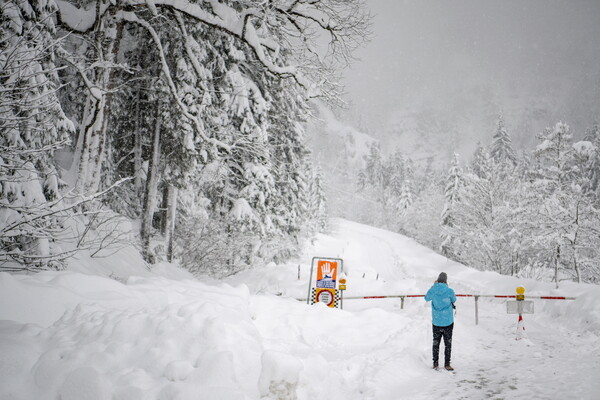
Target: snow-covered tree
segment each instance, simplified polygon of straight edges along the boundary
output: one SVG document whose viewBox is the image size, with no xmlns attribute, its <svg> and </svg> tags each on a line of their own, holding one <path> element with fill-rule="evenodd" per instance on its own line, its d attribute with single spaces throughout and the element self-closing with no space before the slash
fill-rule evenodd
<svg viewBox="0 0 600 400">
<path fill-rule="evenodd" d="M 310 199 L 311 199 L 309 211 L 313 218 L 316 224 L 316 230 L 320 232 L 325 232 L 328 228 L 328 221 L 327 200 L 323 184 L 322 174 L 319 167 L 313 172 L 315 177 L 311 180 L 310 195 Z"/>
<path fill-rule="evenodd" d="M 453 233 L 457 223 L 455 215 L 456 208 L 461 201 L 461 190 L 464 185 L 463 172 L 459 162 L 459 155 L 455 153 L 447 175 L 444 193 L 445 201 L 443 210 L 441 214 L 441 240 L 440 251 L 446 256 L 455 259 L 459 257 L 460 251 L 458 247 L 457 240 Z"/>
<path fill-rule="evenodd" d="M 490 156 L 496 163 L 516 165 L 516 156 L 512 146 L 511 140 L 506 130 L 502 114 L 500 114 L 498 118 L 496 131 L 494 133 L 490 149 Z"/>
<path fill-rule="evenodd" d="M 464 262 L 479 269 L 492 270 L 505 274 L 514 275 L 521 268 L 519 251 L 523 245 L 518 226 L 519 220 L 517 216 L 521 209 L 516 204 L 516 192 L 519 187 L 519 182 L 514 179 L 507 179 L 499 175 L 493 175 L 488 178 L 481 178 L 473 174 L 466 174 L 461 202 L 455 210 L 456 225 L 454 233 L 461 243 L 462 255 Z"/>
<path fill-rule="evenodd" d="M 1 93 L 0 106 L 2 197 L 13 207 L 22 207 L 18 193 L 26 193 L 33 206 L 60 200 L 58 182 L 62 182 L 81 198 L 93 198 L 111 187 L 110 195 L 103 203 L 74 204 L 80 211 L 95 214 L 98 208 L 107 207 L 141 222 L 142 251 L 150 262 L 162 251 L 152 247 L 163 241 L 167 258 L 185 253 L 198 237 L 212 246 L 211 236 L 230 247 L 230 252 L 216 251 L 230 273 L 241 264 L 250 264 L 254 256 L 267 254 L 270 243 L 290 241 L 279 254 L 297 248 L 303 234 L 326 226 L 323 189 L 318 175 L 309 164 L 303 129 L 310 99 L 320 97 L 335 103 L 339 95 L 335 69 L 350 62 L 352 51 L 368 37 L 369 16 L 363 0 L 271 1 L 254 0 L 192 1 L 80 1 L 68 0 L 23 2 L 10 0 L 0 8 L 1 82 L 11 89 Z M 61 181 L 54 165 L 53 152 L 72 139 L 73 162 Z M 194 235 L 193 225 L 200 221 L 209 229 Z M 186 258 L 187 266 L 202 258 L 197 252 Z M 25 190 L 19 179 L 36 187 Z M 114 182 L 126 181 L 115 191 Z"/>
<path fill-rule="evenodd" d="M 595 198 L 596 207 L 600 207 L 600 124 L 595 124 L 593 128 L 589 129 L 586 134 L 584 141 L 591 144 L 591 148 L 586 145 L 589 157 L 587 165 L 583 167 L 587 180 L 583 187 L 584 191 L 592 194 Z"/>
<path fill-rule="evenodd" d="M 85 103 L 68 109 L 81 112 L 79 130 L 73 173 L 76 178 L 73 183 L 79 193 L 94 192 L 117 176 L 134 178 L 113 199 L 145 199 L 142 204 L 112 201 L 129 215 L 142 214 L 142 237 L 146 254 L 155 214 L 176 215 L 172 212 L 157 212 L 159 203 L 173 207 L 178 203 L 170 200 L 175 188 L 185 191 L 189 176 L 206 166 L 218 166 L 218 180 L 202 186 L 206 191 L 202 197 L 210 200 L 209 211 L 224 224 L 224 229 L 267 236 L 278 231 L 293 235 L 302 224 L 301 212 L 295 209 L 283 218 L 277 218 L 285 209 L 277 198 L 287 196 L 292 205 L 299 194 L 297 187 L 304 178 L 299 166 L 305 154 L 299 126 L 303 118 L 304 108 L 308 98 L 318 96 L 333 100 L 338 92 L 333 80 L 334 66 L 349 60 L 352 50 L 364 40 L 369 20 L 361 1 L 322 0 L 313 2 L 261 1 L 180 2 L 166 1 L 116 3 L 102 0 L 92 4 L 59 1 L 60 27 L 81 44 L 61 53 L 71 77 L 76 76 L 87 95 Z M 332 42 L 326 53 L 321 52 L 322 33 L 326 33 Z M 284 152 L 294 161 L 288 165 L 280 158 Z M 286 140 L 272 140 L 276 135 L 288 136 Z M 115 127 L 124 128 L 116 135 Z M 165 224 L 173 228 L 173 220 Z"/>
<path fill-rule="evenodd" d="M 420 243 L 432 249 L 440 249 L 440 227 L 439 216 L 444 204 L 444 196 L 443 189 L 440 182 L 445 181 L 441 171 L 430 170 L 426 169 L 424 172 L 415 171 L 415 180 L 418 184 L 418 191 L 412 192 L 412 204 L 406 211 L 400 222 L 400 232 L 413 238 Z"/>
<path fill-rule="evenodd" d="M 60 250 L 53 243 L 58 234 L 57 215 L 67 208 L 62 203 L 59 174 L 54 159 L 55 152 L 68 144 L 68 136 L 74 127 L 64 114 L 57 96 L 59 85 L 55 60 L 56 41 L 54 37 L 55 27 L 51 16 L 57 10 L 53 1 L 18 1 L 8 0 L 0 6 L 0 205 L 0 263 L 13 260 L 31 266 L 48 266 L 49 262 L 61 257 Z"/>
<path fill-rule="evenodd" d="M 489 176 L 491 167 L 490 162 L 490 155 L 482 145 L 481 142 L 478 142 L 470 164 L 470 170 L 477 176 L 481 178 L 486 178 Z"/>
<path fill-rule="evenodd" d="M 573 159 L 572 136 L 569 126 L 563 122 L 559 122 L 552 128 L 546 128 L 537 138 L 540 143 L 536 147 L 534 153 L 536 158 L 540 163 L 542 168 L 540 172 L 547 186 L 547 190 L 551 192 L 563 189 L 565 185 L 569 185 L 569 179 L 573 171 L 572 165 Z"/>
<path fill-rule="evenodd" d="M 584 193 L 591 177 L 584 167 L 590 163 L 594 153 L 593 145 L 589 142 L 580 142 L 573 145 L 569 126 L 559 121 L 553 129 L 547 129 L 538 137 L 540 143 L 535 150 L 535 155 L 540 161 L 540 169 L 536 183 L 540 194 L 539 221 L 542 227 L 539 234 L 539 240 L 543 242 L 547 258 L 554 266 L 554 279 L 557 285 L 561 278 L 559 273 L 570 274 L 577 281 L 582 281 L 582 266 L 585 266 L 586 272 L 591 272 L 589 259 L 598 257 L 591 244 L 597 239 L 597 231 L 593 226 L 598 222 L 598 212 L 589 196 Z M 591 278 L 586 276 L 586 280 Z"/>
<path fill-rule="evenodd" d="M 271 204 L 271 212 L 275 229 L 293 237 L 294 241 L 298 244 L 299 236 L 307 234 L 306 227 L 307 223 L 315 220 L 309 211 L 312 203 L 311 187 L 314 182 L 314 168 L 309 161 L 310 154 L 305 141 L 305 133 L 303 123 L 308 117 L 307 104 L 299 100 L 298 93 L 294 96 L 285 95 L 290 92 L 294 93 L 296 89 L 290 86 L 288 81 L 277 79 L 272 81 L 270 91 L 272 100 L 269 116 L 269 142 L 270 156 L 273 161 L 274 176 L 276 181 L 275 192 Z M 283 251 L 292 251 L 287 249 Z"/>
<path fill-rule="evenodd" d="M 402 217 L 406 214 L 408 209 L 412 206 L 413 202 L 413 197 L 411 191 L 411 186 L 409 180 L 405 180 L 401 188 L 401 192 L 397 204 L 397 210 L 401 217 Z"/>
</svg>

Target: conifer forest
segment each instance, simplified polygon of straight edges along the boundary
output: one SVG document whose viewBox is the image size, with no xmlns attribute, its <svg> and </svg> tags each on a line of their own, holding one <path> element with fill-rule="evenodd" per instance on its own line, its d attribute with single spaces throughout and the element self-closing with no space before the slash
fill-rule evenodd
<svg viewBox="0 0 600 400">
<path fill-rule="evenodd" d="M 347 106 L 340 74 L 355 61 L 356 52 L 371 40 L 373 17 L 365 0 L 4 0 L 0 5 L 0 271 L 63 270 L 82 250 L 96 258 L 115 253 L 133 242 L 150 268 L 161 261 L 175 262 L 195 275 L 228 276 L 258 264 L 287 260 L 320 232 L 328 232 L 330 217 L 342 217 L 400 232 L 453 260 L 478 269 L 557 282 L 564 280 L 592 283 L 600 282 L 600 125 L 596 123 L 574 132 L 569 124 L 588 121 L 545 120 L 546 130 L 521 132 L 535 138 L 529 146 L 514 145 L 510 108 L 501 104 L 493 109 L 494 121 L 473 152 L 452 147 L 452 135 L 438 141 L 448 155 L 419 158 L 407 147 L 390 141 L 372 129 L 350 128 L 341 111 Z M 413 131 L 444 130 L 429 119 Z"/>
</svg>

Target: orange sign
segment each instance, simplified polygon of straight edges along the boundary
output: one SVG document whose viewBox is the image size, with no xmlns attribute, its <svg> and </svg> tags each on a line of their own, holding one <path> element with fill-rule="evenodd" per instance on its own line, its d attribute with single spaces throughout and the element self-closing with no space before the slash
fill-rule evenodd
<svg viewBox="0 0 600 400">
<path fill-rule="evenodd" d="M 336 288 L 336 284 L 338 268 L 338 263 L 335 261 L 323 260 L 319 260 L 317 264 L 317 277 L 316 288 L 325 288 L 334 289 Z"/>
<path fill-rule="evenodd" d="M 343 261 L 341 258 L 313 257 L 311 263 L 310 277 L 308 283 L 308 291 L 307 304 L 321 303 L 333 308 L 342 308 L 343 294 L 341 290 L 345 289 L 345 284 L 342 288 L 342 279 L 346 281 L 346 276 L 343 271 Z M 315 275 L 314 271 L 315 266 L 317 270 Z M 316 282 L 316 285 L 312 285 Z"/>
</svg>

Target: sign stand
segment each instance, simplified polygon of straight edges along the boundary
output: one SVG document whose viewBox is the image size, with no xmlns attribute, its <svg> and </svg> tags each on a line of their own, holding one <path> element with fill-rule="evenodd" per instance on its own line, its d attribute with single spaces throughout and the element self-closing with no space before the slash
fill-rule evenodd
<svg viewBox="0 0 600 400">
<path fill-rule="evenodd" d="M 307 304 L 324 303 L 329 307 L 336 308 L 343 308 L 343 290 L 340 286 L 338 290 L 338 276 L 345 278 L 343 274 L 343 262 L 342 258 L 313 257 L 311 264 L 311 269 L 309 277 Z M 316 266 L 316 274 L 315 285 L 313 288 L 313 272 Z"/>
<path fill-rule="evenodd" d="M 516 301 L 507 301 L 507 313 L 512 314 L 518 314 L 518 320 L 516 334 L 516 340 L 520 340 L 527 337 L 525 330 L 523 319 L 523 314 L 533 314 L 534 312 L 533 301 L 525 301 L 525 295 L 524 297 L 525 289 L 521 286 L 516 288 Z"/>
</svg>

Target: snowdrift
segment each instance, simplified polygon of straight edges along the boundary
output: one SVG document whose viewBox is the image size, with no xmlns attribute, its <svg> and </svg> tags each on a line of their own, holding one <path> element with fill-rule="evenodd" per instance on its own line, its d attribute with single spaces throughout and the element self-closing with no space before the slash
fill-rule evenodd
<svg viewBox="0 0 600 400">
<path fill-rule="evenodd" d="M 593 398 L 600 387 L 594 372 L 599 365 L 600 289 L 595 286 L 562 283 L 559 290 L 553 284 L 519 280 L 488 272 L 479 272 L 451 262 L 403 236 L 339 219 L 334 235 L 320 237 L 298 262 L 267 266 L 232 277 L 225 283 L 207 279 L 199 281 L 171 265 L 163 265 L 150 272 L 133 252 L 121 254 L 114 262 L 104 259 L 103 277 L 95 260 L 80 259 L 75 271 L 31 275 L 0 274 L 0 399 L 122 400 L 141 399 L 364 399 L 520 397 L 539 398 Z M 428 305 L 421 299 L 410 299 L 401 310 L 398 299 L 346 300 L 343 311 L 308 305 L 295 299 L 306 297 L 309 262 L 313 255 L 343 257 L 349 278 L 348 295 L 423 294 L 441 270 L 448 272 L 450 285 L 459 293 L 513 294 L 516 286 L 525 285 L 528 294 L 575 296 L 579 299 L 569 302 L 536 302 L 536 314 L 525 316 L 529 340 L 514 341 L 515 315 L 507 315 L 503 301 L 480 299 L 480 325 L 474 324 L 472 299 L 459 299 L 453 354 L 456 375 L 430 370 L 431 327 Z"/>
</svg>

